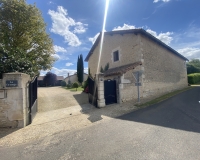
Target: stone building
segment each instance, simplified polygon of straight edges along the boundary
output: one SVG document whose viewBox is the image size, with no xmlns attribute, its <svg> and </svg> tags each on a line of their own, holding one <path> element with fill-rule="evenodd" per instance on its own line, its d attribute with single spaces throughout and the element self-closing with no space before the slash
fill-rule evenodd
<svg viewBox="0 0 200 160">
<path fill-rule="evenodd" d="M 73 75 L 69 75 L 68 73 L 68 76 L 63 80 L 67 83 L 65 84 L 70 84 L 68 83 L 73 84 L 74 82 L 78 82 L 78 78 L 76 73 Z M 87 80 L 88 76 L 88 74 L 84 73 L 83 76 L 83 82 Z"/>
<path fill-rule="evenodd" d="M 104 68 L 108 63 L 110 68 L 106 71 L 104 71 L 104 80 L 110 79 L 116 81 L 116 98 L 118 103 L 134 99 L 137 99 L 138 93 L 136 83 L 137 83 L 136 79 L 139 74 L 139 84 L 140 96 L 141 98 L 150 97 L 154 97 L 176 90 L 183 88 L 187 86 L 187 75 L 186 62 L 188 59 L 183 56 L 173 49 L 144 30 L 142 29 L 133 29 L 129 30 L 125 30 L 105 32 L 103 43 L 102 53 L 100 59 L 100 64 L 97 70 L 98 65 L 100 45 L 101 33 L 93 45 L 86 58 L 85 61 L 87 61 L 92 77 L 99 73 L 101 68 Z"/>
</svg>

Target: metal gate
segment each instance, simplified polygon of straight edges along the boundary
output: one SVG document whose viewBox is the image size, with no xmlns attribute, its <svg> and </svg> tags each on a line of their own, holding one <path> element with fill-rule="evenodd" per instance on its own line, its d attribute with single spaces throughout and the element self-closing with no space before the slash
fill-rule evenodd
<svg viewBox="0 0 200 160">
<path fill-rule="evenodd" d="M 117 103 L 116 88 L 116 80 L 105 80 L 104 83 L 104 91 L 105 103 L 106 105 L 110 104 Z"/>
<path fill-rule="evenodd" d="M 37 84 L 38 86 L 37 81 L 37 77 L 35 77 L 29 84 L 29 112 L 30 110 L 29 115 L 29 121 L 31 124 L 37 112 Z"/>
<path fill-rule="evenodd" d="M 97 102 L 98 97 L 97 90 L 98 92 L 97 85 L 96 86 L 95 81 L 90 77 L 88 77 L 88 85 L 89 91 L 88 95 L 89 103 L 95 106 L 96 107 L 98 107 L 98 103 Z"/>
</svg>

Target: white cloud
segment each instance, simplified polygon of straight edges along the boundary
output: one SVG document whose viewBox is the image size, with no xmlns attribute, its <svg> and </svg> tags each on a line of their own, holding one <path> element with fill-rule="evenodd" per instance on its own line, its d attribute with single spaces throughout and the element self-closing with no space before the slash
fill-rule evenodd
<svg viewBox="0 0 200 160">
<path fill-rule="evenodd" d="M 154 0 L 153 3 L 156 3 L 160 1 L 167 2 L 171 1 L 169 0 Z"/>
<path fill-rule="evenodd" d="M 71 66 L 75 64 L 72 63 L 66 63 L 66 66 Z"/>
<path fill-rule="evenodd" d="M 171 35 L 173 34 L 173 32 L 169 32 L 157 34 L 155 31 L 149 29 L 145 30 L 154 36 L 168 45 L 170 44 L 170 43 L 173 39 Z M 142 27 L 137 27 L 133 25 L 129 25 L 124 23 L 124 24 L 125 25 L 121 26 L 114 27 L 112 31 L 122 30 L 126 30 L 133 29 L 144 28 Z M 93 37 L 89 38 L 89 42 L 90 41 L 94 44 L 99 35 L 99 33 L 98 33 Z"/>
<path fill-rule="evenodd" d="M 48 4 L 56 4 L 54 2 L 50 1 L 49 0 Z"/>
<path fill-rule="evenodd" d="M 121 26 L 114 27 L 112 31 L 122 30 L 135 29 L 136 27 L 132 25 L 129 25 L 124 23 L 124 24 L 121 28 Z M 94 37 L 90 37 L 89 40 L 90 42 L 91 40 L 92 44 L 94 44 L 100 33 L 97 33 Z M 105 31 L 106 33 L 106 30 Z"/>
<path fill-rule="evenodd" d="M 41 76 L 46 75 L 46 73 L 50 71 L 50 72 L 54 73 L 58 76 L 62 76 L 67 77 L 69 72 L 70 75 L 72 75 L 77 72 L 77 70 L 71 69 L 59 69 L 55 67 L 51 67 L 53 68 L 50 70 L 45 71 L 41 70 L 40 73 Z"/>
<path fill-rule="evenodd" d="M 147 28 L 147 32 L 148 32 L 154 36 L 168 45 L 170 44 L 170 43 L 173 39 L 171 35 L 174 33 L 170 32 L 169 32 L 157 34 L 155 31 L 148 29 Z M 132 29 L 143 28 L 141 27 L 136 27 L 133 25 L 129 25 L 124 23 L 124 24 L 123 26 L 119 26 L 114 28 L 113 31 L 118 30 L 127 30 Z"/>
<path fill-rule="evenodd" d="M 60 58 L 60 56 L 58 54 L 54 54 L 52 55 L 55 60 L 59 60 Z"/>
<path fill-rule="evenodd" d="M 155 31 L 148 29 L 146 31 L 153 35 L 153 36 L 157 38 L 168 45 L 170 44 L 170 43 L 173 39 L 171 35 L 173 34 L 173 32 L 169 32 L 157 34 Z"/>
<path fill-rule="evenodd" d="M 64 48 L 60 46 L 54 45 L 54 49 L 56 53 L 57 52 L 58 54 L 58 52 L 65 53 L 68 51 Z"/>
<path fill-rule="evenodd" d="M 193 59 L 200 59 L 200 48 L 192 48 L 186 47 L 188 48 L 179 49 L 178 52 L 182 54 L 184 56 L 190 60 Z"/>
<path fill-rule="evenodd" d="M 90 41 L 94 44 L 100 33 L 97 33 L 94 37 L 90 37 L 89 40 Z M 106 32 L 106 30 L 103 31 Z"/>
<path fill-rule="evenodd" d="M 80 22 L 76 22 L 75 20 L 68 16 L 67 10 L 61 6 L 58 6 L 57 9 L 57 11 L 49 10 L 48 13 L 51 17 L 52 21 L 52 28 L 49 30 L 52 32 L 59 35 L 64 37 L 65 41 L 71 46 L 77 46 L 81 45 L 81 43 L 79 39 L 76 35 L 75 33 L 84 33 L 86 30 L 85 26 L 87 26 L 87 24 L 84 24 Z M 73 29 L 72 27 L 74 27 L 74 31 Z"/>
<path fill-rule="evenodd" d="M 93 42 L 91 43 L 94 44 L 100 33 L 98 33 L 93 37 L 89 38 L 89 41 Z"/>
<path fill-rule="evenodd" d="M 87 73 L 88 75 L 88 68 L 84 68 L 84 73 Z"/>
<path fill-rule="evenodd" d="M 69 75 L 73 75 L 78 71 L 74 69 L 59 69 L 55 67 L 51 67 L 53 68 L 50 70 L 45 71 L 41 70 L 40 73 L 41 76 L 47 75 L 45 74 L 50 71 L 50 72 L 54 73 L 58 76 L 62 76 L 67 77 L 69 72 Z M 87 73 L 88 75 L 88 68 L 84 68 L 84 73 Z"/>
<path fill-rule="evenodd" d="M 86 32 L 86 29 L 88 29 L 84 27 L 89 25 L 85 24 L 84 24 L 80 22 L 77 22 L 77 25 L 75 26 L 74 33 L 76 33 L 80 34 Z"/>
<path fill-rule="evenodd" d="M 122 26 L 114 27 L 113 31 L 119 30 L 123 30 L 136 29 L 136 27 L 132 25 L 130 25 L 123 23 L 125 24 L 121 27 Z"/>
</svg>

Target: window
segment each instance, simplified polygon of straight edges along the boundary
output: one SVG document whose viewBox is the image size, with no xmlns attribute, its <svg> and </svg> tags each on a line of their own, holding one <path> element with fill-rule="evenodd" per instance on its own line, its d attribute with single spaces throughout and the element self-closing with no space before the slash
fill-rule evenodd
<svg viewBox="0 0 200 160">
<path fill-rule="evenodd" d="M 119 61 L 119 51 L 118 50 L 114 52 L 113 53 L 113 61 L 116 62 L 114 61 Z"/>
</svg>

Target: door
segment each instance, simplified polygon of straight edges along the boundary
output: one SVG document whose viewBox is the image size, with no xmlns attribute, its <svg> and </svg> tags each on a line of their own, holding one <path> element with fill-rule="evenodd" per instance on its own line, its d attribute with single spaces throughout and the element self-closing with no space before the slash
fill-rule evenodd
<svg viewBox="0 0 200 160">
<path fill-rule="evenodd" d="M 106 105 L 110 104 L 117 103 L 116 88 L 116 80 L 105 80 L 104 83 L 104 96 Z"/>
</svg>

